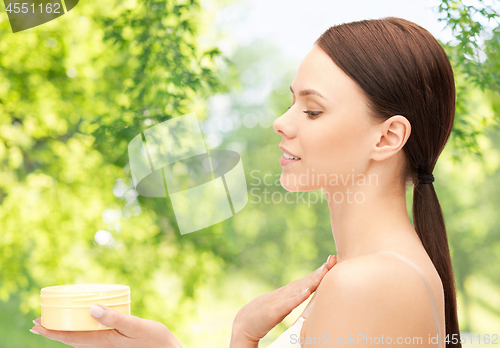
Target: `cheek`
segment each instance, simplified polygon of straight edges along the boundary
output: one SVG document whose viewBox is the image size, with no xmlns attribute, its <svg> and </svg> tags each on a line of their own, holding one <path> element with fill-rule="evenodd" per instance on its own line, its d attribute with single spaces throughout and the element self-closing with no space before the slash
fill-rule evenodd
<svg viewBox="0 0 500 348">
<path fill-rule="evenodd" d="M 364 159 L 364 154 L 366 151 L 366 137 L 368 130 L 366 126 L 354 117 L 345 117 L 342 122 L 325 122 L 311 127 L 311 134 L 308 134 L 307 138 L 303 146 L 305 159 L 304 164 L 307 168 L 314 168 L 314 173 L 352 173 L 352 169 L 356 170 L 359 166 L 357 162 Z"/>
</svg>

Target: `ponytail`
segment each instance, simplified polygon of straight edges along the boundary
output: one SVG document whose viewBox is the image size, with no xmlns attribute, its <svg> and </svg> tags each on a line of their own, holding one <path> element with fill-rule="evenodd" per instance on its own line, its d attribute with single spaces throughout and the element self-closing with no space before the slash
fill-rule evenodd
<svg viewBox="0 0 500 348">
<path fill-rule="evenodd" d="M 461 348 L 460 335 L 451 335 L 459 332 L 454 275 L 453 272 L 445 224 L 441 208 L 433 184 L 422 184 L 417 181 L 414 187 L 412 212 L 413 210 L 413 220 L 416 231 L 426 251 L 434 265 L 441 279 L 443 285 L 445 306 L 445 318 L 446 332 L 448 336 L 440 337 L 441 340 L 447 339 L 446 348 Z"/>
</svg>

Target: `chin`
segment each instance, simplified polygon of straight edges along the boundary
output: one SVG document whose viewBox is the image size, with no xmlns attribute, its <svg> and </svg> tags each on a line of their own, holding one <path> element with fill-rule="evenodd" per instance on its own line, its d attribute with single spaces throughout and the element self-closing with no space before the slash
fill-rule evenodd
<svg viewBox="0 0 500 348">
<path fill-rule="evenodd" d="M 282 173 L 280 179 L 280 183 L 282 187 L 286 190 L 290 192 L 300 192 L 300 186 L 296 184 L 298 183 L 293 183 L 293 181 L 289 182 L 286 175 Z"/>
<path fill-rule="evenodd" d="M 290 192 L 304 192 L 313 191 L 321 189 L 321 187 L 315 187 L 308 185 L 301 185 L 295 180 L 287 178 L 287 174 L 286 176 L 283 172 L 280 178 L 280 183 L 282 187 L 286 190 Z"/>
</svg>

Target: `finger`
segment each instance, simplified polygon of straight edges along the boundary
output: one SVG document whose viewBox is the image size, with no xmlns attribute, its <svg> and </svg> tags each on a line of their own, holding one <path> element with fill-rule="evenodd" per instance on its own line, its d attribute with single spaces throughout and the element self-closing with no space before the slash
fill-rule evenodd
<svg viewBox="0 0 500 348">
<path fill-rule="evenodd" d="M 113 327 L 123 335 L 128 337 L 132 337 L 136 336 L 136 332 L 140 332 L 140 328 L 142 325 L 142 319 L 135 316 L 124 314 L 104 305 L 92 305 L 89 311 L 93 318 L 102 324 L 109 327 Z"/>
<path fill-rule="evenodd" d="M 102 342 L 106 342 L 106 337 L 110 337 L 109 336 L 113 330 L 91 331 L 68 331 L 50 330 L 45 328 L 41 325 L 35 325 L 30 331 L 36 334 L 39 334 L 47 338 L 64 343 L 68 345 L 95 344 Z"/>
<path fill-rule="evenodd" d="M 336 255 L 330 255 L 327 260 L 327 265 L 328 269 L 330 269 L 337 263 L 337 259 Z"/>
<path fill-rule="evenodd" d="M 308 276 L 304 278 L 302 283 L 299 286 L 300 290 L 308 287 L 311 293 L 315 291 L 321 282 L 323 278 L 329 271 L 333 266 L 336 262 L 336 257 L 332 256 L 327 259 L 327 261 L 316 270 Z M 332 266 L 328 267 L 330 263 Z"/>
<path fill-rule="evenodd" d="M 324 263 L 316 270 L 305 277 L 294 281 L 277 290 L 284 291 L 284 293 L 286 298 L 294 297 L 301 293 L 305 288 L 309 288 L 311 293 L 315 291 L 325 273 L 325 269 L 328 271 L 326 268 L 326 263 Z"/>
<path fill-rule="evenodd" d="M 328 266 L 328 262 L 330 260 L 327 260 L 327 262 L 326 262 L 313 272 L 307 277 L 305 278 L 309 278 L 309 282 L 311 280 L 315 281 L 322 278 L 329 270 Z"/>
<path fill-rule="evenodd" d="M 34 324 L 37 325 L 41 325 L 41 317 L 39 317 L 34 320 L 33 321 Z"/>
<path fill-rule="evenodd" d="M 287 315 L 292 312 L 291 311 L 297 307 L 307 299 L 308 299 L 312 291 L 308 288 L 306 288 L 299 294 L 295 296 L 288 298 L 283 305 L 284 311 L 286 311 L 286 315 Z"/>
<path fill-rule="evenodd" d="M 308 286 L 310 290 L 310 293 L 314 292 L 324 276 L 333 266 L 336 262 L 336 257 L 330 255 L 327 259 L 327 261 L 323 264 L 316 270 L 305 277 L 294 281 L 279 289 L 274 291 L 286 291 L 287 297 L 295 296 Z"/>
<path fill-rule="evenodd" d="M 316 274 L 311 274 L 317 277 L 320 276 L 321 279 L 337 262 L 337 257 L 333 255 L 329 255 L 326 262 L 321 266 L 317 269 Z M 325 271 L 326 269 L 326 273 Z"/>
</svg>

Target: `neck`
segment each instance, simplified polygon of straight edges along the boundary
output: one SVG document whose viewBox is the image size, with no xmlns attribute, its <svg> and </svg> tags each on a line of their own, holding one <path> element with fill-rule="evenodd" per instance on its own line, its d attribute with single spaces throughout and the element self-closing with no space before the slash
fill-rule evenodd
<svg viewBox="0 0 500 348">
<path fill-rule="evenodd" d="M 337 252 L 337 259 L 339 263 L 351 258 L 374 253 L 385 250 L 396 250 L 406 245 L 422 245 L 418 236 L 408 216 L 404 183 L 399 187 L 395 187 L 393 182 L 377 182 L 373 181 L 369 184 L 363 185 L 331 186 L 323 188 L 330 210 L 332 230 Z"/>
</svg>

